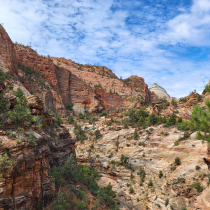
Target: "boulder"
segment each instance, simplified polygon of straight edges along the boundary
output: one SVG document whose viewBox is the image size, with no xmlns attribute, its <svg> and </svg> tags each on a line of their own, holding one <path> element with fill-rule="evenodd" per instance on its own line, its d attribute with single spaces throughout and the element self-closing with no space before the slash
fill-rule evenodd
<svg viewBox="0 0 210 210">
<path fill-rule="evenodd" d="M 35 109 L 42 110 L 44 109 L 44 104 L 42 100 L 42 99 L 37 96 L 33 95 L 29 96 L 26 98 L 28 103 L 28 105 L 31 109 Z"/>
</svg>

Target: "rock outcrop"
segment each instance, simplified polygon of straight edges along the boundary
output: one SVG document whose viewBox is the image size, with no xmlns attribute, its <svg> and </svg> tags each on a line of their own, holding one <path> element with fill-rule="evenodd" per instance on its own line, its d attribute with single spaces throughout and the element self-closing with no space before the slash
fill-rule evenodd
<svg viewBox="0 0 210 210">
<path fill-rule="evenodd" d="M 71 154 L 75 154 L 75 142 L 71 137 L 68 131 L 63 127 L 57 126 L 54 137 L 50 136 L 53 126 L 53 120 L 51 116 L 44 112 L 42 100 L 36 96 L 28 96 L 27 101 L 32 113 L 38 115 L 33 111 L 38 109 L 44 118 L 42 126 L 45 125 L 44 130 L 42 130 L 34 124 L 29 127 L 21 126 L 17 129 L 11 124 L 0 130 L 0 209 L 14 209 L 21 210 L 25 209 L 30 210 L 41 208 L 46 206 L 51 202 L 55 195 L 55 184 L 49 175 L 50 167 L 63 165 Z M 14 105 L 13 95 L 9 93 L 5 93 L 6 97 L 10 104 L 10 109 L 14 108 L 15 104 Z"/>
<path fill-rule="evenodd" d="M 0 25 L 0 69 L 1 69 L 6 72 L 11 71 L 15 73 L 17 76 L 18 72 L 18 68 L 17 65 L 16 54 L 14 48 L 14 44 L 11 40 L 4 28 L 3 28 L 1 24 Z"/>
<path fill-rule="evenodd" d="M 151 92 L 149 91 L 148 87 L 143 78 L 136 76 L 132 76 L 126 79 L 119 79 L 111 70 L 104 66 L 97 66 L 76 64 L 69 59 L 69 60 L 62 58 L 56 58 L 52 57 L 53 62 L 60 67 L 67 69 L 79 78 L 80 78 L 89 86 L 96 91 L 97 95 L 99 95 L 101 100 L 106 109 L 111 110 L 109 111 L 116 109 L 129 107 L 133 102 L 137 100 L 141 102 L 141 104 L 146 104 L 151 102 L 150 96 Z"/>
<path fill-rule="evenodd" d="M 170 100 L 170 97 L 164 88 L 160 87 L 157 83 L 153 83 L 155 84 L 152 84 L 149 88 L 150 91 L 155 93 L 158 97 L 159 98 L 164 98 L 168 100 L 169 98 Z"/>
</svg>

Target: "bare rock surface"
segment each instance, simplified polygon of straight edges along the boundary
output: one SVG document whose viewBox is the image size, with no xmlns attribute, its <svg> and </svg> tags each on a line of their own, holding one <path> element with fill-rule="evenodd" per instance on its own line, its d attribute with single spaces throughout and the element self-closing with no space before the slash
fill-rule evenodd
<svg viewBox="0 0 210 210">
<path fill-rule="evenodd" d="M 149 89 L 150 91 L 155 93 L 158 97 L 159 98 L 163 98 L 170 99 L 170 97 L 164 88 L 163 88 L 156 83 L 155 83 L 153 84 L 149 87 Z"/>
</svg>

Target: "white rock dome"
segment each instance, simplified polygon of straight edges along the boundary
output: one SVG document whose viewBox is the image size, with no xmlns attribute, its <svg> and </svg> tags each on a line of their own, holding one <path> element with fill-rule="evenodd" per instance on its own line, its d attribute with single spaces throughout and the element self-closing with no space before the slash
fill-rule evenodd
<svg viewBox="0 0 210 210">
<path fill-rule="evenodd" d="M 155 93 L 158 97 L 159 98 L 163 98 L 170 99 L 170 97 L 164 88 L 163 88 L 156 83 L 155 83 L 153 84 L 149 87 L 149 89 L 150 91 Z"/>
</svg>

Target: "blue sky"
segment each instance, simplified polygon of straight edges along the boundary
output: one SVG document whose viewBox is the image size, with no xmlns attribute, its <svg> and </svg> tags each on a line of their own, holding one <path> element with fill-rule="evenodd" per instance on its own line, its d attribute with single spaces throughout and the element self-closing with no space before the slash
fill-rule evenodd
<svg viewBox="0 0 210 210">
<path fill-rule="evenodd" d="M 181 97 L 187 95 L 195 89 L 201 93 L 210 78 L 210 0 L 107 0 L 105 1 L 97 0 L 0 0 L 0 21 L 3 25 L 13 41 L 16 41 L 25 45 L 30 45 L 40 54 L 67 58 L 83 64 L 88 63 L 98 65 L 104 65 L 111 69 L 119 77 L 127 78 L 131 75 L 137 75 L 143 77 L 149 86 L 155 82 L 166 89 L 170 96 Z"/>
</svg>

